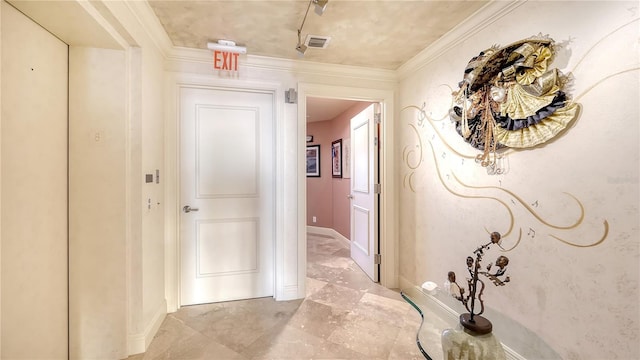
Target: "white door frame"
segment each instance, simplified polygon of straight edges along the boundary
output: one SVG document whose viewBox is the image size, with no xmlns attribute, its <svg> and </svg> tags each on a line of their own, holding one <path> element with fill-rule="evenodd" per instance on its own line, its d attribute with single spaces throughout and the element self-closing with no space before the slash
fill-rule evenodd
<svg viewBox="0 0 640 360">
<path fill-rule="evenodd" d="M 382 103 L 382 113 L 381 136 L 382 144 L 380 156 L 381 163 L 380 172 L 381 191 L 379 220 L 380 224 L 380 251 L 381 257 L 380 284 L 388 288 L 398 288 L 397 238 L 396 233 L 397 223 L 395 207 L 395 175 L 393 117 L 394 92 L 390 90 L 384 90 L 306 83 L 298 83 L 298 170 L 298 230 L 299 248 L 306 249 L 306 176 L 305 169 L 306 159 L 305 155 L 306 141 L 306 97 L 336 98 L 361 101 L 378 102 Z M 306 250 L 299 254 L 302 271 L 306 273 Z"/>
<path fill-rule="evenodd" d="M 180 232 L 180 210 L 179 141 L 180 137 L 179 108 L 179 92 L 182 87 L 194 87 L 211 88 L 223 90 L 257 91 L 273 93 L 273 100 L 275 143 L 275 206 L 274 261 L 275 265 L 274 274 L 274 298 L 279 299 L 284 298 L 283 279 L 285 274 L 283 261 L 284 253 L 284 229 L 285 225 L 283 201 L 284 191 L 284 151 L 283 147 L 284 139 L 283 118 L 284 90 L 278 83 L 259 82 L 219 79 L 201 75 L 187 75 L 174 73 L 168 75 L 166 81 L 166 99 L 172 99 L 166 102 L 165 129 L 165 200 L 165 290 L 167 301 L 167 312 L 175 312 L 180 306 L 180 244 L 179 240 Z"/>
</svg>

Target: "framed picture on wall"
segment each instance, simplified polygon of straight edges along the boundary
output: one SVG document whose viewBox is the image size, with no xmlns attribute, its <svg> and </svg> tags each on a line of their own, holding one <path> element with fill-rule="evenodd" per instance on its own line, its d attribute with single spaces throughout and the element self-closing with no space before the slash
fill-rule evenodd
<svg viewBox="0 0 640 360">
<path fill-rule="evenodd" d="M 350 138 L 346 138 L 348 139 L 343 139 L 342 148 L 342 178 L 346 179 L 351 177 L 350 173 L 351 171 L 350 157 L 351 147 L 351 142 Z"/>
<path fill-rule="evenodd" d="M 316 145 L 308 145 L 306 148 L 306 173 L 307 177 L 320 177 L 320 144 Z"/>
<path fill-rule="evenodd" d="M 342 178 L 342 139 L 340 139 L 332 142 L 332 148 L 331 152 L 332 158 L 332 177 L 337 178 Z"/>
</svg>

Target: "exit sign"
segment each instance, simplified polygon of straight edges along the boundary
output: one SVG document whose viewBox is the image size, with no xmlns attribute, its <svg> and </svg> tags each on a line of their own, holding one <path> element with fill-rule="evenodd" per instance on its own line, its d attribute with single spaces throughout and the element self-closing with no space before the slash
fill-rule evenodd
<svg viewBox="0 0 640 360">
<path fill-rule="evenodd" d="M 226 51 L 215 50 L 213 53 L 213 57 L 214 69 L 234 71 L 238 71 L 238 63 L 239 53 L 225 52 Z"/>
</svg>

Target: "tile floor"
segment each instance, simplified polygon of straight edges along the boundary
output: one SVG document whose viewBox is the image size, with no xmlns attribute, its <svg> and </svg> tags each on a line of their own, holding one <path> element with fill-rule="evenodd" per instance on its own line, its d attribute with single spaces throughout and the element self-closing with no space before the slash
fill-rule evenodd
<svg viewBox="0 0 640 360">
<path fill-rule="evenodd" d="M 307 297 L 301 300 L 276 302 L 271 298 L 265 298 L 183 307 L 176 312 L 168 315 L 146 353 L 133 356 L 127 360 L 168 359 L 382 359 L 423 359 L 415 343 L 416 332 L 420 323 L 419 314 L 401 298 L 399 292 L 387 289 L 371 281 L 351 259 L 348 244 L 332 238 L 309 234 L 308 241 Z M 434 335 L 439 335 L 439 331 L 434 330 Z"/>
</svg>

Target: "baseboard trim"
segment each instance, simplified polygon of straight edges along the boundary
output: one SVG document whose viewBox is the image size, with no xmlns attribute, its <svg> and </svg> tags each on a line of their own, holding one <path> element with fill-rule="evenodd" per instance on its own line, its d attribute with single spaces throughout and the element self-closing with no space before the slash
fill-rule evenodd
<svg viewBox="0 0 640 360">
<path fill-rule="evenodd" d="M 291 285 L 287 286 L 284 286 L 283 291 L 276 298 L 277 301 L 281 301 L 296 300 L 304 297 L 304 296 L 300 294 L 300 289 L 298 285 Z"/>
<path fill-rule="evenodd" d="M 167 313 L 167 306 L 166 302 L 163 302 L 156 312 L 154 316 L 143 332 L 129 335 L 128 338 L 128 354 L 129 356 L 146 352 L 148 348 L 164 320 Z"/>
</svg>

